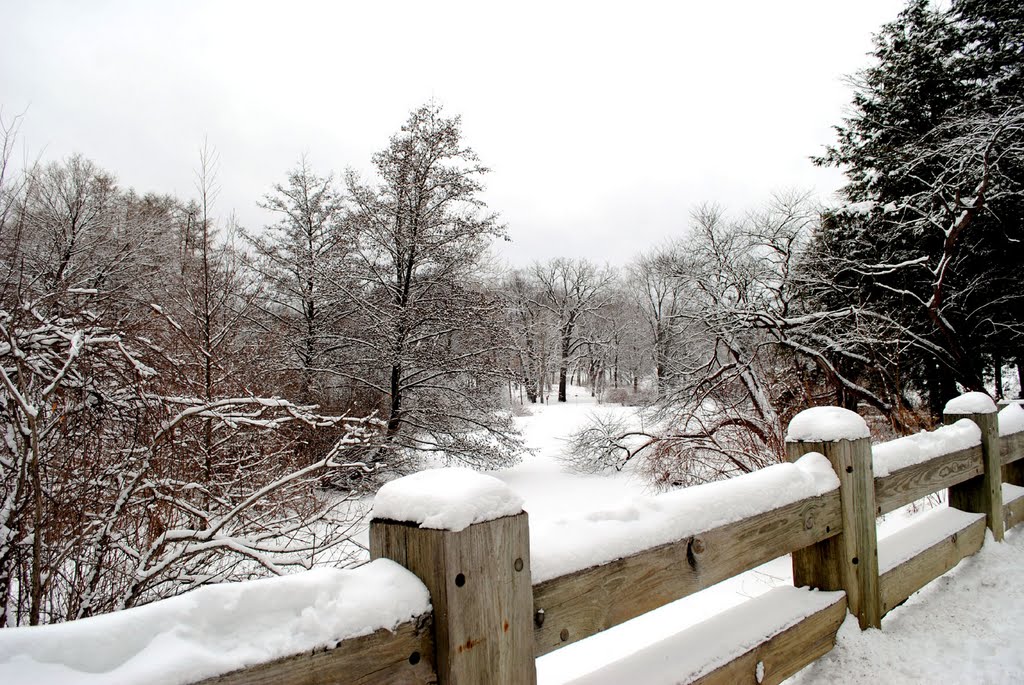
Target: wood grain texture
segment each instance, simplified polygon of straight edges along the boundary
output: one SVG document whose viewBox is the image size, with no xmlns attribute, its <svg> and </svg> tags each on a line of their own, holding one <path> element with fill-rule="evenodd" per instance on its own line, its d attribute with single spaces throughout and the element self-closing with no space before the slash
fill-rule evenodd
<svg viewBox="0 0 1024 685">
<path fill-rule="evenodd" d="M 940 456 L 919 464 L 913 465 L 893 471 L 887 476 L 875 478 L 876 503 L 878 515 L 888 513 L 925 496 L 961 483 L 983 473 L 983 455 L 981 447 L 978 446 Z"/>
<path fill-rule="evenodd" d="M 426 614 L 413 621 L 401 624 L 393 631 L 379 630 L 372 634 L 342 641 L 332 648 L 299 654 L 201 681 L 200 685 L 412 685 L 438 683 L 434 668 L 431 623 L 431 614 Z"/>
<path fill-rule="evenodd" d="M 762 685 L 776 685 L 828 652 L 834 647 L 836 635 L 847 613 L 847 602 L 841 597 L 836 603 L 809 616 L 795 625 L 779 633 L 727 664 L 693 681 L 694 685 L 731 685 L 735 684 Z M 763 679 L 757 680 L 757 663 L 763 663 Z"/>
<path fill-rule="evenodd" d="M 981 443 L 984 470 L 982 474 L 949 488 L 949 506 L 966 511 L 986 514 L 988 526 L 997 542 L 1003 540 L 1004 524 L 1002 494 L 1003 463 L 998 428 L 998 418 L 996 413 L 978 414 L 950 414 L 944 414 L 944 422 L 948 425 L 964 418 L 974 421 L 981 430 Z"/>
<path fill-rule="evenodd" d="M 1024 460 L 1024 432 L 1019 432 L 999 437 L 1000 447 L 1000 453 L 1003 464 L 1008 464 L 1022 460 Z"/>
<path fill-rule="evenodd" d="M 880 581 L 883 613 L 887 613 L 903 602 L 912 594 L 936 578 L 953 568 L 965 557 L 976 553 L 984 544 L 986 525 L 986 519 L 980 519 L 967 525 L 955 533 L 941 540 L 914 557 L 893 568 L 881 576 Z"/>
<path fill-rule="evenodd" d="M 839 495 L 834 492 L 823 496 L 805 499 L 774 510 L 713 529 L 676 542 L 656 547 L 632 556 L 539 583 L 533 589 L 535 615 L 534 648 L 538 657 L 693 593 L 773 559 L 837 534 L 841 526 Z"/>
<path fill-rule="evenodd" d="M 1024 431 L 999 437 L 1000 453 L 1003 465 L 1003 482 L 1024 487 Z"/>
<path fill-rule="evenodd" d="M 877 510 L 870 438 L 830 442 L 814 442 L 796 441 L 787 443 L 787 455 L 792 461 L 812 451 L 824 454 L 832 464 L 840 481 L 842 532 L 837 538 L 819 543 L 810 548 L 793 551 L 794 586 L 808 586 L 824 590 L 845 590 L 850 612 L 857 615 L 861 628 L 880 627 L 881 613 L 878 584 L 877 534 L 875 521 Z"/>
<path fill-rule="evenodd" d="M 430 592 L 434 613 L 436 666 L 440 683 L 455 685 L 473 685 L 480 683 L 499 685 L 531 685 L 537 681 L 533 648 L 533 621 L 528 520 L 525 513 L 468 526 L 459 532 L 423 529 L 411 524 L 377 520 L 371 522 L 370 540 L 371 558 L 387 557 L 404 566 L 423 580 Z"/>
</svg>

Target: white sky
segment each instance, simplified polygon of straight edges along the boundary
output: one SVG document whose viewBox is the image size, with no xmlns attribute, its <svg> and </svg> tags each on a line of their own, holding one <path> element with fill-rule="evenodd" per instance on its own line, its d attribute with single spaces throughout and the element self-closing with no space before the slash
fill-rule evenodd
<svg viewBox="0 0 1024 685">
<path fill-rule="evenodd" d="M 513 241 L 499 248 L 513 265 L 556 256 L 581 256 L 617 264 L 684 228 L 691 207 L 708 200 L 737 212 L 754 207 L 774 191 L 795 188 L 814 191 L 826 200 L 843 181 L 838 171 L 815 169 L 807 158 L 822 151 L 851 96 L 842 78 L 867 64 L 871 34 L 900 11 L 903 0 L 683 1 L 658 3 L 464 2 L 68 2 L 0 0 L 0 101 L 6 117 L 26 110 L 22 131 L 28 151 L 50 161 L 78 151 L 117 175 L 122 186 L 191 196 L 198 151 L 205 136 L 220 155 L 218 212 L 235 211 L 243 226 L 260 226 L 267 218 L 255 203 L 306 152 L 317 170 L 369 169 L 369 159 L 401 125 L 410 110 L 432 97 L 463 117 L 465 139 L 494 171 L 488 178 L 487 202 L 507 221 Z"/>
</svg>

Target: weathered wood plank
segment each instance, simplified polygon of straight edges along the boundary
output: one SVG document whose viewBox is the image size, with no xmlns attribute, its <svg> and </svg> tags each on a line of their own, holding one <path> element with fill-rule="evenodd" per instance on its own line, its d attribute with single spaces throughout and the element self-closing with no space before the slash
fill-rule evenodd
<svg viewBox="0 0 1024 685">
<path fill-rule="evenodd" d="M 983 457 L 983 471 L 981 475 L 953 486 L 949 488 L 949 506 L 965 511 L 983 513 L 987 515 L 987 524 L 997 542 L 1003 540 L 1004 524 L 1001 487 L 1003 475 L 1003 466 L 998 428 L 998 417 L 995 412 L 962 414 L 944 413 L 945 424 L 951 424 L 963 418 L 967 418 L 975 422 L 981 430 L 981 446 Z"/>
<path fill-rule="evenodd" d="M 424 529 L 412 524 L 377 520 L 371 521 L 370 540 L 371 558 L 389 558 L 404 566 L 420 578 L 430 591 L 434 614 L 436 667 L 440 682 L 453 685 L 486 683 L 496 685 L 522 685 L 536 682 L 533 636 L 528 519 L 525 512 L 471 525 L 460 531 Z"/>
<path fill-rule="evenodd" d="M 545 654 L 686 596 L 797 549 L 810 545 L 837 534 L 841 525 L 839 494 L 834 492 L 823 496 L 807 499 L 672 543 L 650 549 L 632 556 L 539 583 L 533 589 L 535 615 L 534 647 L 536 656 Z"/>
<path fill-rule="evenodd" d="M 979 519 L 937 542 L 919 554 L 882 574 L 880 578 L 880 583 L 883 613 L 887 613 L 906 600 L 909 596 L 954 567 L 965 557 L 976 553 L 984 544 L 986 525 L 986 519 Z"/>
<path fill-rule="evenodd" d="M 820 452 L 829 459 L 840 481 L 842 533 L 838 536 L 805 549 L 797 550 L 792 554 L 794 583 L 798 587 L 807 586 L 824 590 L 842 590 L 846 592 L 850 612 L 857 615 L 861 628 L 880 627 L 881 615 L 878 583 L 877 531 L 875 521 L 877 511 L 870 439 L 866 437 L 852 440 L 845 439 L 828 442 L 802 441 L 787 441 L 787 454 L 792 461 L 809 452 Z"/>
<path fill-rule="evenodd" d="M 201 681 L 200 685 L 389 685 L 437 684 L 433 659 L 434 652 L 431 625 L 431 614 L 426 614 L 413 621 L 401 624 L 393 631 L 379 630 L 372 634 L 342 641 L 332 648 L 299 654 Z"/>
<path fill-rule="evenodd" d="M 1000 453 L 1003 464 L 1009 464 L 1024 459 L 1024 432 L 1018 432 L 1007 435 L 1000 436 L 999 440 L 1000 446 Z"/>
<path fill-rule="evenodd" d="M 983 456 L 981 447 L 977 446 L 937 457 L 928 461 L 902 468 L 892 472 L 887 476 L 875 478 L 876 502 L 878 515 L 888 513 L 925 496 L 961 483 L 983 473 Z"/>
<path fill-rule="evenodd" d="M 1019 432 L 1000 437 L 1000 454 L 1003 465 L 1002 470 L 1003 482 L 1019 486 L 1024 486 L 1024 432 Z"/>
<path fill-rule="evenodd" d="M 830 651 L 834 646 L 837 633 L 846 615 L 847 603 L 844 597 L 832 605 L 809 616 L 800 622 L 772 637 L 724 666 L 693 681 L 694 685 L 731 685 L 738 684 L 761 685 L 776 685 Z M 758 678 L 758 663 L 763 667 L 762 678 Z"/>
<path fill-rule="evenodd" d="M 1007 486 L 1004 486 L 1004 506 L 1003 504 L 1004 513 L 1005 529 L 1008 530 L 1024 521 L 1024 497 L 1005 497 Z"/>
</svg>

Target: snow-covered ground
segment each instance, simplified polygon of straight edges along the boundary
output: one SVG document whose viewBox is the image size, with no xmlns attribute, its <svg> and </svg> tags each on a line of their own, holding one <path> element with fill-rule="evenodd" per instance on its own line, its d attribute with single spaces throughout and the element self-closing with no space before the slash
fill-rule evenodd
<svg viewBox="0 0 1024 685">
<path fill-rule="evenodd" d="M 409 583 L 403 568 L 366 578 L 370 566 L 354 572 L 314 572 L 310 575 L 207 588 L 174 600 L 71 624 L 0 631 L 0 682 L 181 682 L 186 673 L 162 671 L 158 666 L 185 663 L 195 677 L 320 644 L 322 635 L 358 635 L 423 611 L 425 590 L 413 576 Z M 921 591 L 884 618 L 882 631 L 861 632 L 852 618 L 843 624 L 836 649 L 795 676 L 793 683 L 931 682 L 1024 683 L 1024 652 L 1017 643 L 1024 635 L 1024 594 L 1018 578 L 1024 566 L 1024 530 L 1010 531 L 1003 545 L 989 540 L 981 551 Z M 493 473 L 519 496 L 513 497 L 468 473 L 469 484 L 495 494 L 498 508 L 518 506 L 520 496 L 530 516 L 531 535 L 537 544 L 536 570 L 543 553 L 565 531 L 600 546 L 620 545 L 651 510 L 655 519 L 680 502 L 711 500 L 717 486 L 652 501 L 653 490 L 629 468 L 611 475 L 581 475 L 567 471 L 561 460 L 568 436 L 595 412 L 637 420 L 633 409 L 596 403 L 584 389 L 571 388 L 568 404 L 536 405 L 519 422 L 531 451 L 517 467 Z M 618 682 L 616 662 L 638 655 L 628 667 L 632 681 L 646 685 L 661 682 L 655 674 L 674 673 L 671 662 L 682 631 L 777 588 L 793 584 L 788 555 L 537 660 L 539 684 Z M 879 525 L 880 538 L 895 535 L 926 511 L 943 502 L 916 503 L 889 515 Z M 627 534 L 605 540 L 572 526 L 610 522 Z M 247 602 L 254 611 L 237 630 L 227 625 L 245 592 L 263 599 Z M 475 520 L 479 512 L 451 508 L 449 524 Z M 721 647 L 704 632 L 694 648 L 704 653 Z M 647 672 L 643 668 L 650 653 L 671 661 Z M 1024 427 L 1024 410 L 1005 415 L 1007 425 Z M 910 440 L 923 455 L 934 447 L 924 436 Z M 680 659 L 679 669 L 692 667 L 693 653 Z M 389 605 L 399 613 L 385 616 L 376 605 Z M 401 491 L 389 506 L 405 507 Z M 821 487 L 816 475 L 803 487 Z M 716 621 L 723 626 L 737 619 L 720 616 Z M 264 631 L 263 626 L 288 626 L 285 630 Z M 909 549 L 916 541 L 903 541 L 896 546 Z M 409 601 L 392 602 L 397 593 Z M 691 514 L 703 521 L 702 511 Z"/>
<path fill-rule="evenodd" d="M 591 511 L 612 509 L 633 499 L 654 494 L 650 486 L 628 468 L 611 475 L 582 475 L 569 472 L 559 458 L 564 452 L 567 436 L 586 423 L 591 413 L 612 413 L 630 417 L 636 410 L 616 405 L 597 404 L 584 389 L 570 388 L 567 404 L 530 405 L 531 415 L 517 419 L 532 453 L 514 468 L 494 473 L 525 499 L 524 508 L 530 515 L 531 537 L 557 520 Z M 723 582 L 710 589 L 666 606 L 587 639 L 564 647 L 537 660 L 539 685 L 556 685 L 566 683 L 633 653 L 660 639 L 697 623 L 707 617 L 782 584 L 791 584 L 791 571 L 788 557 L 772 562 L 750 572 Z"/>
<path fill-rule="evenodd" d="M 989 535 L 982 550 L 912 596 L 883 619 L 882 630 L 860 631 L 855 619 L 848 618 L 840 630 L 835 649 L 790 679 L 793 685 L 886 683 L 896 685 L 906 683 L 961 683 L 1016 684 L 1024 682 L 1024 592 L 1019 581 L 1024 567 L 1024 530 L 1009 531 L 1002 545 L 995 543 Z"/>
<path fill-rule="evenodd" d="M 508 483 L 525 501 L 524 508 L 529 513 L 532 537 L 552 522 L 570 516 L 577 517 L 589 511 L 612 509 L 633 499 L 654 494 L 649 485 L 630 469 L 610 475 L 582 475 L 569 472 L 559 458 L 564 452 L 567 436 L 584 424 L 592 413 L 611 413 L 630 417 L 636 410 L 616 405 L 597 404 L 584 389 L 570 388 L 567 404 L 530 405 L 531 415 L 517 419 L 533 453 L 513 468 L 492 474 Z M 636 652 L 659 640 L 700 622 L 709 616 L 792 581 L 790 561 L 782 558 L 579 642 L 564 647 L 537 660 L 538 685 L 559 685 L 574 680 Z"/>
<path fill-rule="evenodd" d="M 1024 632 L 1024 592 L 1018 580 L 1024 565 L 1024 530 L 1010 531 L 1003 545 L 988 540 L 983 550 L 928 586 L 885 617 L 882 631 L 860 631 L 855 620 L 847 620 L 840 632 L 837 646 L 831 653 L 790 679 L 794 683 L 918 683 L 923 682 L 1024 683 L 1024 651 L 1018 647 Z M 583 389 L 570 389 L 569 403 L 532 406 L 532 415 L 518 419 L 533 453 L 514 468 L 494 473 L 524 498 L 533 536 L 558 519 L 616 507 L 633 498 L 651 495 L 649 487 L 629 470 L 603 477 L 568 473 L 559 459 L 565 447 L 565 438 L 595 411 L 629 415 L 633 410 L 615 405 L 596 404 Z M 787 556 L 538 659 L 539 685 L 586 682 L 587 675 L 774 588 L 792 585 L 791 563 Z M 921 502 L 886 516 L 879 524 L 880 539 L 895 534 L 933 506 L 946 506 L 935 496 L 932 502 Z M 645 682 L 639 673 L 636 682 Z"/>
</svg>

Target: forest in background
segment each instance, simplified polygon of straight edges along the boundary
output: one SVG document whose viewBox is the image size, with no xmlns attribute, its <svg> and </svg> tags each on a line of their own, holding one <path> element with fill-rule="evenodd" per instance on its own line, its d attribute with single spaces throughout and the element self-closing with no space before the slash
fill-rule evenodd
<svg viewBox="0 0 1024 685">
<path fill-rule="evenodd" d="M 416 109 L 373 160 L 374 178 L 320 171 L 301 160 L 259 202 L 279 219 L 267 227 L 242 227 L 217 206 L 217 155 L 204 144 L 197 160 L 195 194 L 190 199 L 121 189 L 113 174 L 78 156 L 51 163 L 14 164 L 19 117 L 3 119 L 0 167 L 0 504 L 0 626 L 68 620 L 145 603 L 207 584 L 354 560 L 349 533 L 360 521 L 355 499 L 384 480 L 438 460 L 481 468 L 510 466 L 524 451 L 512 415 L 531 403 L 565 401 L 567 384 L 585 385 L 605 399 L 646 405 L 644 431 L 611 421 L 582 429 L 572 440 L 573 465 L 588 472 L 620 468 L 633 459 L 661 487 L 681 486 L 753 470 L 783 458 L 783 429 L 794 411 L 823 403 L 858 409 L 901 433 L 932 424 L 958 390 L 1002 389 L 1002 370 L 1024 362 L 1024 289 L 1020 279 L 1024 215 L 1024 10 L 1014 3 L 962 1 L 943 11 L 915 0 L 878 32 L 873 64 L 853 78 L 855 98 L 832 146 L 815 162 L 847 171 L 842 204 L 825 207 L 798 193 L 782 193 L 742 216 L 716 206 L 697 207 L 678 239 L 645 250 L 622 270 L 561 256 L 516 271 L 496 265 L 488 248 L 509 231 L 481 199 L 488 170 L 463 139 L 460 120 L 432 102 Z"/>
</svg>

